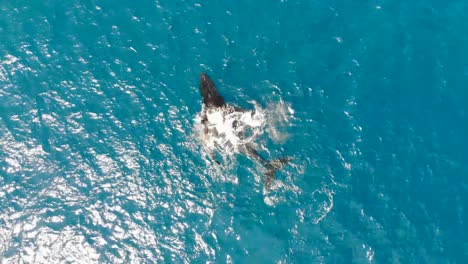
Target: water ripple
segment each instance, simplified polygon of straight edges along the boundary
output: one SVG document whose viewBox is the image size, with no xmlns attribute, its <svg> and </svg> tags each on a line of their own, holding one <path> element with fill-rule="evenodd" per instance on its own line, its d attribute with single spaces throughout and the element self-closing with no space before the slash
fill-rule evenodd
<svg viewBox="0 0 468 264">
<path fill-rule="evenodd" d="M 466 78 L 463 46 L 466 23 L 461 23 L 465 8 L 459 0 L 449 3 L 367 3 L 304 1 L 262 1 L 254 5 L 245 3 L 202 3 L 195 1 L 127 1 L 117 4 L 111 1 L 27 2 L 6 2 L 0 8 L 0 248 L 0 260 L 7 262 L 43 263 L 250 262 L 261 260 L 277 263 L 354 262 L 459 262 L 466 258 L 466 185 L 463 146 L 466 134 L 463 84 Z M 253 100 L 269 112 L 277 112 L 259 143 L 259 151 L 271 157 L 292 156 L 292 162 L 280 172 L 269 193 L 263 193 L 263 172 L 253 162 L 242 156 L 234 156 L 225 167 L 213 166 L 206 158 L 193 130 L 193 119 L 200 108 L 198 76 L 202 70 L 211 73 L 225 98 L 247 108 Z"/>
</svg>

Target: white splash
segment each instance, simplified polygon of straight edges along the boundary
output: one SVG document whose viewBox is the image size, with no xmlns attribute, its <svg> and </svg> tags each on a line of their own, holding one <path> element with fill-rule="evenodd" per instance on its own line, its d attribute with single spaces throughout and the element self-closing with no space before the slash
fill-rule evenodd
<svg viewBox="0 0 468 264">
<path fill-rule="evenodd" d="M 254 144 L 255 140 L 259 135 L 263 134 L 266 121 L 265 111 L 254 102 L 254 110 L 247 111 L 238 109 L 233 106 L 228 105 L 222 108 L 214 108 L 206 109 L 204 104 L 201 112 L 194 118 L 195 124 L 195 131 L 198 135 L 204 146 L 209 151 L 217 151 L 223 154 L 231 155 L 237 153 L 247 144 Z M 202 122 L 203 118 L 206 121 Z"/>
</svg>

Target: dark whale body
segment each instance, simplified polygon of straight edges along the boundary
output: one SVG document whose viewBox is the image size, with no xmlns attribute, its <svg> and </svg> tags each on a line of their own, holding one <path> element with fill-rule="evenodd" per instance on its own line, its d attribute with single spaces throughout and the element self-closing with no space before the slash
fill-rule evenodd
<svg viewBox="0 0 468 264">
<path fill-rule="evenodd" d="M 206 110 L 214 109 L 219 109 L 226 113 L 234 111 L 247 111 L 243 109 L 233 106 L 228 106 L 225 102 L 224 98 L 220 95 L 214 83 L 206 73 L 200 73 L 200 92 L 202 96 L 204 105 L 201 116 L 201 121 L 204 126 L 204 134 L 208 133 Z M 242 150 L 244 154 L 263 165 L 266 170 L 264 181 L 264 186 L 265 190 L 269 190 L 274 179 L 274 174 L 291 160 L 289 157 L 284 157 L 279 159 L 267 160 L 260 156 L 258 152 L 251 146 L 247 144 Z M 221 163 L 215 159 L 212 153 L 211 157 L 217 164 Z"/>
</svg>

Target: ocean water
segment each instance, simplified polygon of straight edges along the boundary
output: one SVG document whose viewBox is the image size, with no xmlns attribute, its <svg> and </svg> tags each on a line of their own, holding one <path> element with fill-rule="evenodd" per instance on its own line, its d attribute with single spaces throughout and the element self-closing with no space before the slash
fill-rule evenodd
<svg viewBox="0 0 468 264">
<path fill-rule="evenodd" d="M 347 1 L 343 0 L 185 1 L 154 0 L 128 1 L 93 0 L 47 1 L 0 1 L 0 263 L 465 263 L 468 259 L 468 124 L 467 120 L 468 78 L 468 5 L 462 0 L 438 1 Z M 271 191 L 263 191 L 263 170 L 247 157 L 237 154 L 220 167 L 211 165 L 194 131 L 194 119 L 201 108 L 198 80 L 200 72 L 208 72 L 227 101 L 252 110 L 254 102 L 273 117 L 265 121 L 265 132 L 257 138 L 260 153 L 269 158 L 292 157 L 291 163 L 278 172 Z"/>
</svg>

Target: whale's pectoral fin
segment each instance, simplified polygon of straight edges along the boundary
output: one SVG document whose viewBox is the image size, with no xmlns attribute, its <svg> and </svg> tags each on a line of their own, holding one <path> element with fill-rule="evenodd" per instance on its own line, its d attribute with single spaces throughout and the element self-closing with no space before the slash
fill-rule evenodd
<svg viewBox="0 0 468 264">
<path fill-rule="evenodd" d="M 266 170 L 265 174 L 264 185 L 265 190 L 269 190 L 274 179 L 274 174 L 279 170 L 285 166 L 291 159 L 290 157 L 285 157 L 281 158 L 269 161 L 266 161 L 265 166 Z"/>
</svg>

